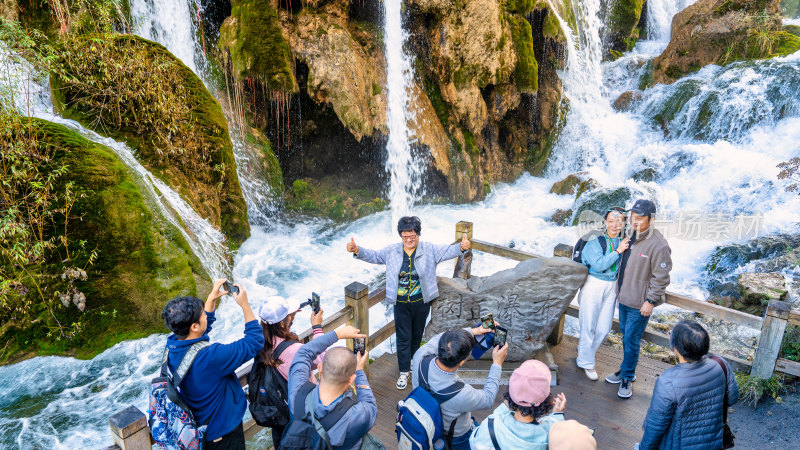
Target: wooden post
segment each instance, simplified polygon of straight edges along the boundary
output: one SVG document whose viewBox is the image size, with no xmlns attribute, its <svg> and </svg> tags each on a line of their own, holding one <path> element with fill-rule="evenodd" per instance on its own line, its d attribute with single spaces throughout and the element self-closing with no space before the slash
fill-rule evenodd
<svg viewBox="0 0 800 450">
<path fill-rule="evenodd" d="M 558 323 L 547 339 L 547 343 L 551 345 L 558 345 L 561 341 L 563 337 L 563 332 L 566 312 L 561 317 Z M 554 248 L 553 255 L 555 257 L 561 257 L 572 258 L 573 247 L 565 244 L 559 244 Z"/>
<path fill-rule="evenodd" d="M 453 278 L 460 278 L 467 279 L 471 277 L 471 272 L 472 252 L 471 250 L 459 256 L 455 263 Z M 468 240 L 473 240 L 473 222 L 461 221 L 456 224 L 455 237 L 456 241 L 460 241 L 466 232 Z"/>
<path fill-rule="evenodd" d="M 750 375 L 756 377 L 763 379 L 769 379 L 773 374 L 791 309 L 788 302 L 775 300 L 771 300 L 766 310 L 759 340 L 758 346 L 755 353 L 751 370 Z"/>
<path fill-rule="evenodd" d="M 115 444 L 122 450 L 150 450 L 152 446 L 150 432 L 147 421 L 147 417 L 144 413 L 134 406 L 129 407 L 112 415 L 109 419 L 109 424 Z"/>
<path fill-rule="evenodd" d="M 369 321 L 369 304 L 368 306 L 369 294 L 368 287 L 361 283 L 357 282 L 353 282 L 345 287 L 345 304 L 353 308 L 353 318 L 348 324 L 358 328 L 362 334 L 370 336 Z M 348 340 L 346 344 L 349 349 L 353 350 L 353 344 L 352 340 Z M 365 348 L 369 348 L 368 336 L 365 340 Z M 368 365 L 366 365 L 364 371 L 368 376 Z"/>
</svg>

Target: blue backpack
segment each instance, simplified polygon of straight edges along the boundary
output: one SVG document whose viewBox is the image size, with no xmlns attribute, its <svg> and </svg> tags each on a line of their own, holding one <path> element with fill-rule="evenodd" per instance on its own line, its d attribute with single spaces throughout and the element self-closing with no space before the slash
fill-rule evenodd
<svg viewBox="0 0 800 450">
<path fill-rule="evenodd" d="M 456 419 L 451 422 L 447 435 L 444 434 L 443 418 L 440 405 L 456 396 L 464 388 L 464 383 L 459 381 L 440 392 L 432 390 L 428 381 L 430 366 L 435 357 L 431 355 L 422 360 L 418 370 L 419 386 L 412 391 L 405 400 L 401 400 L 398 404 L 398 414 L 396 424 L 396 431 L 399 450 L 438 450 L 451 447 Z"/>
<path fill-rule="evenodd" d="M 153 379 L 151 385 L 148 411 L 150 432 L 156 446 L 161 449 L 168 450 L 202 450 L 207 423 L 199 427 L 190 409 L 178 391 L 179 386 L 195 359 L 199 351 L 211 344 L 207 341 L 201 341 L 192 345 L 181 360 L 174 375 L 170 370 L 167 363 L 169 350 L 165 349 L 162 359 L 162 364 L 160 376 Z"/>
</svg>

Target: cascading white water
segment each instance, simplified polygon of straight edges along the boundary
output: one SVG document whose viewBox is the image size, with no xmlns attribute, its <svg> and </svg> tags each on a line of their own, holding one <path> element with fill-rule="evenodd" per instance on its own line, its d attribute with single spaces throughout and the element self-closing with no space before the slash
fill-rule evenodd
<svg viewBox="0 0 800 450">
<path fill-rule="evenodd" d="M 697 0 L 649 0 L 646 2 L 647 12 L 647 36 L 649 41 L 668 42 L 670 38 L 672 18 L 679 12 L 695 2 Z"/>
<path fill-rule="evenodd" d="M 195 0 L 130 0 L 130 6 L 134 32 L 141 37 L 160 43 L 197 74 L 212 94 L 220 101 L 227 120 L 237 168 L 237 173 L 247 207 L 250 224 L 263 226 L 268 224 L 270 218 L 276 207 L 273 200 L 278 193 L 273 193 L 267 181 L 267 175 L 263 173 L 255 159 L 259 157 L 258 151 L 250 148 L 245 142 L 245 138 L 233 117 L 228 99 L 224 98 L 223 87 L 215 86 L 208 76 L 208 61 L 201 46 L 198 25 L 198 15 L 202 12 Z"/>
<path fill-rule="evenodd" d="M 672 85 L 647 88 L 639 106 L 628 112 L 614 112 L 609 105 L 620 92 L 638 87 L 642 63 L 657 54 L 666 42 L 641 42 L 631 54 L 596 67 L 602 76 L 572 73 L 582 55 L 584 43 L 568 46 L 569 69 L 561 74 L 571 111 L 551 163 L 552 171 L 546 178 L 524 176 L 512 184 L 495 186 L 484 201 L 468 205 L 424 205 L 413 210 L 423 220 L 424 238 L 432 242 L 451 242 L 457 220 L 474 221 L 475 237 L 539 254 L 551 254 L 554 244 L 575 242 L 575 228 L 555 225 L 548 219 L 556 210 L 576 207 L 573 196 L 550 194 L 550 187 L 566 170 L 585 170 L 604 187 L 623 187 L 658 200 L 661 211 L 691 210 L 753 213 L 760 212 L 767 218 L 761 233 L 796 232 L 795 223 L 800 222 L 800 196 L 785 192 L 774 165 L 800 154 L 800 54 L 766 61 L 733 64 L 725 68 L 710 67 Z M 0 368 L 0 446 L 28 448 L 96 448 L 110 443 L 106 418 L 131 403 L 144 410 L 147 399 L 147 382 L 157 368 L 157 357 L 164 335 L 119 344 L 90 361 L 51 357 L 37 358 Z M 233 270 L 236 279 L 247 288 L 254 306 L 269 293 L 306 299 L 313 289 L 321 294 L 327 315 L 342 307 L 342 288 L 351 281 L 380 285 L 382 267 L 356 262 L 343 250 L 351 235 L 362 247 L 379 248 L 398 239 L 396 233 L 388 232 L 393 222 L 390 212 L 382 212 L 339 227 L 321 219 L 277 224 L 267 232 L 254 226 L 252 237 L 240 247 Z M 670 290 L 705 298 L 705 263 L 710 251 L 732 239 L 689 240 L 670 238 L 674 265 Z M 699 125 L 702 132 L 688 131 L 694 123 L 687 118 L 711 96 L 726 110 L 725 116 L 758 117 L 741 126 L 718 115 Z M 241 335 L 241 318 L 237 308 L 225 299 L 219 314 L 223 323 L 211 333 L 213 340 L 227 342 Z M 486 275 L 514 265 L 509 261 L 479 253 L 472 268 L 475 275 Z M 714 324 L 715 347 L 745 341 L 742 331 Z M 668 106 L 677 110 L 667 138 L 653 116 Z M 578 98 L 593 98 L 596 115 L 573 115 Z M 373 332 L 389 319 L 389 312 L 375 307 L 369 311 Z M 645 167 L 655 168 L 658 178 L 654 181 L 634 181 L 630 176 Z M 703 95 L 686 100 L 678 94 L 693 84 Z M 304 330 L 309 323 L 306 312 L 298 314 L 295 330 Z M 570 81 L 574 75 L 599 84 L 589 88 Z M 441 276 L 452 274 L 452 265 L 441 264 L 438 271 Z M 600 96 L 587 96 L 574 89 L 599 90 Z M 598 29 L 583 42 L 600 42 Z M 593 164 L 582 155 L 593 145 Z M 662 305 L 655 311 L 660 314 L 670 309 Z M 567 147 L 567 142 L 576 144 L 578 151 Z"/>
<path fill-rule="evenodd" d="M 388 103 L 387 122 L 389 133 L 387 145 L 387 154 L 386 169 L 390 176 L 389 197 L 393 218 L 397 219 L 409 213 L 414 202 L 420 198 L 423 193 L 422 179 L 424 166 L 418 159 L 413 157 L 408 124 L 410 111 L 408 93 L 413 80 L 413 70 L 410 57 L 404 48 L 407 40 L 407 34 L 402 25 L 402 0 L 384 0 L 384 41 L 387 79 L 386 84 Z"/>
</svg>

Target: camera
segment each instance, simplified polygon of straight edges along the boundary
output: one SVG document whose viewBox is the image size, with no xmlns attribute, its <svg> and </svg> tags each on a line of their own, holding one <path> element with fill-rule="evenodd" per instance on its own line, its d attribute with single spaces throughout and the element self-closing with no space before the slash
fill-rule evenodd
<svg viewBox="0 0 800 450">
<path fill-rule="evenodd" d="M 224 290 L 231 294 L 239 294 L 239 288 L 235 286 L 231 283 L 229 281 L 225 281 L 222 286 Z"/>
<path fill-rule="evenodd" d="M 353 350 L 354 354 L 359 354 L 359 352 L 362 356 L 365 352 L 366 350 L 365 342 L 365 338 L 354 338 L 353 341 Z"/>
<path fill-rule="evenodd" d="M 481 321 L 483 328 L 488 329 L 494 329 L 495 327 L 493 315 L 492 312 L 481 317 Z"/>
<path fill-rule="evenodd" d="M 495 326 L 494 346 L 501 347 L 506 344 L 507 340 L 507 329 L 500 326 Z"/>
</svg>

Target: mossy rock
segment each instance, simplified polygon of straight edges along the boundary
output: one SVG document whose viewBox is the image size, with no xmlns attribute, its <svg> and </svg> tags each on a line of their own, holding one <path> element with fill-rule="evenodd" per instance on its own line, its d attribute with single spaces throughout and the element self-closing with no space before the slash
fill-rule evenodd
<svg viewBox="0 0 800 450">
<path fill-rule="evenodd" d="M 230 245 L 235 248 L 248 237 L 250 230 L 246 207 L 239 182 L 226 119 L 220 106 L 197 76 L 162 45 L 132 35 L 86 35 L 63 40 L 50 78 L 55 108 L 65 117 L 76 120 L 100 133 L 124 140 L 135 149 L 140 162 L 184 197 L 200 215 L 206 217 L 227 236 Z"/>
<path fill-rule="evenodd" d="M 565 210 L 561 209 L 557 209 L 555 213 L 551 216 L 549 220 L 553 223 L 558 225 L 565 226 L 569 224 L 569 220 L 573 213 L 574 212 L 570 209 Z"/>
<path fill-rule="evenodd" d="M 60 257 L 30 268 L 46 275 L 45 289 L 52 294 L 64 287 L 59 276 L 66 267 L 84 267 L 89 277 L 84 281 L 75 281 L 75 287 L 86 296 L 86 307 L 83 313 L 71 304 L 66 308 L 55 299 L 52 318 L 44 304 L 37 306 L 41 311 L 38 321 L 20 322 L 7 317 L 0 318 L 0 339 L 9 344 L 0 352 L 0 363 L 7 363 L 34 356 L 53 354 L 90 358 L 118 342 L 167 331 L 160 317 L 162 305 L 172 297 L 179 295 L 198 295 L 198 279 L 207 278 L 205 271 L 178 230 L 163 217 L 154 213 L 150 202 L 158 201 L 143 194 L 136 177 L 110 149 L 91 142 L 63 126 L 37 119 L 31 119 L 31 125 L 28 132 L 37 137 L 40 147 L 47 146 L 56 149 L 51 164 L 54 168 L 65 164 L 68 170 L 57 181 L 57 190 L 64 191 L 67 182 L 73 183 L 77 198 L 70 215 L 68 235 L 73 254 L 83 254 L 76 251 L 79 241 L 85 241 L 84 249 L 96 251 L 96 257 L 90 265 L 86 254 L 64 264 Z M 79 322 L 80 328 L 70 340 L 49 335 L 46 326 L 55 319 L 68 328 Z M 62 222 L 48 229 L 47 234 L 61 235 L 64 230 Z"/>
<path fill-rule="evenodd" d="M 287 189 L 284 194 L 284 198 L 287 211 L 309 216 L 328 218 L 336 222 L 342 222 L 359 218 L 385 210 L 388 206 L 388 202 L 365 189 L 343 189 L 337 186 L 335 178 L 323 178 L 322 180 L 298 179 L 292 183 L 292 187 Z"/>
<path fill-rule="evenodd" d="M 505 7 L 507 12 L 511 13 L 523 15 L 527 14 L 540 2 L 537 0 L 505 0 Z"/>
<path fill-rule="evenodd" d="M 292 69 L 293 61 L 291 51 L 280 26 L 276 8 L 270 0 L 233 0 L 231 14 L 225 21 L 220 30 L 219 47 L 229 53 L 233 71 L 238 79 L 255 79 L 271 90 L 296 93 L 299 89 Z"/>
<path fill-rule="evenodd" d="M 585 211 L 593 211 L 601 216 L 605 211 L 614 206 L 624 206 L 632 197 L 632 192 L 627 188 L 621 187 L 614 189 L 600 189 L 588 192 L 584 197 L 586 199 L 576 208 L 573 220 L 572 225 L 578 225 L 581 214 Z"/>
<path fill-rule="evenodd" d="M 795 36 L 796 36 L 800 37 L 800 26 L 796 25 L 785 25 L 783 28 L 784 31 Z"/>
<path fill-rule="evenodd" d="M 574 174 L 571 174 L 563 179 L 553 184 L 549 192 L 554 193 L 560 195 L 574 195 L 577 187 L 581 184 L 581 180 Z"/>
<path fill-rule="evenodd" d="M 532 28 L 528 20 L 523 17 L 513 15 L 509 15 L 508 20 L 510 27 L 512 39 L 517 56 L 517 62 L 514 74 L 515 84 L 522 93 L 532 94 L 538 92 L 538 63 L 535 56 L 533 48 Z"/>
</svg>

